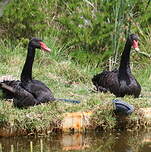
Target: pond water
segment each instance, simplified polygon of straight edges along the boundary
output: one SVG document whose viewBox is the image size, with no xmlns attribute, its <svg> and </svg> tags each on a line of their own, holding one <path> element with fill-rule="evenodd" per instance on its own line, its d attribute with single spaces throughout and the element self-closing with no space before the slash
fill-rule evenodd
<svg viewBox="0 0 151 152">
<path fill-rule="evenodd" d="M 78 133 L 72 134 L 52 135 L 48 137 L 17 137 L 5 138 L 1 137 L 0 140 L 0 152 L 60 152 L 64 151 L 91 152 L 151 152 L 151 132 L 149 131 L 142 131 L 138 132 L 125 132 L 107 133 L 103 133 L 99 132 L 95 133 L 82 134 Z"/>
</svg>

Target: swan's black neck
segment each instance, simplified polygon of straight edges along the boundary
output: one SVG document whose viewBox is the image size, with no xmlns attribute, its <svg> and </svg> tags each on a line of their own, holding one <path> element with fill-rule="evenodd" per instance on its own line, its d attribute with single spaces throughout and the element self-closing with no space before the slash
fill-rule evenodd
<svg viewBox="0 0 151 152">
<path fill-rule="evenodd" d="M 131 44 L 129 38 L 126 42 L 124 50 L 121 57 L 120 65 L 119 70 L 119 74 L 123 75 L 123 74 L 127 73 L 125 74 L 131 73 L 130 66 L 130 56 Z"/>
<path fill-rule="evenodd" d="M 28 45 L 28 50 L 26 59 L 21 75 L 21 80 L 22 82 L 26 82 L 32 80 L 32 67 L 35 55 L 35 48 L 31 47 L 33 46 Z"/>
</svg>

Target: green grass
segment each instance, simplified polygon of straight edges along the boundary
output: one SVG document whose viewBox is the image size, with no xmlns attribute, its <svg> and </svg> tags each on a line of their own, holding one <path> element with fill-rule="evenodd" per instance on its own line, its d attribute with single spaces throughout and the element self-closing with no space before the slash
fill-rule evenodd
<svg viewBox="0 0 151 152">
<path fill-rule="evenodd" d="M 116 120 L 113 116 L 112 109 L 113 109 L 111 101 L 117 97 L 109 93 L 106 94 L 102 93 L 96 93 L 92 92 L 93 87 L 91 80 L 92 76 L 100 70 L 92 68 L 91 65 L 84 66 L 76 63 L 71 60 L 70 57 L 61 53 L 61 49 L 59 50 L 55 47 L 56 43 L 49 42 L 47 46 L 52 47 L 52 52 L 48 54 L 41 51 L 37 50 L 35 59 L 33 67 L 33 75 L 34 79 L 41 80 L 51 89 L 53 93 L 56 98 L 60 98 L 80 100 L 82 102 L 79 104 L 74 104 L 62 102 L 57 102 L 40 105 L 26 109 L 20 109 L 14 108 L 11 102 L 0 99 L 0 127 L 9 126 L 15 126 L 15 128 L 20 128 L 29 130 L 30 132 L 44 130 L 50 126 L 54 126 L 57 124 L 59 125 L 62 118 L 62 114 L 66 112 L 87 111 L 93 111 L 94 113 L 92 117 L 92 124 L 97 125 L 101 125 L 105 129 L 113 129 L 116 125 Z M 13 48 L 6 44 L 2 42 L 0 48 L 0 68 L 0 76 L 5 75 L 12 75 L 19 79 L 22 68 L 25 60 L 27 50 L 20 45 Z M 136 77 L 140 83 L 142 87 L 142 93 L 140 93 L 144 96 L 136 99 L 130 96 L 126 96 L 123 98 L 119 98 L 129 103 L 134 105 L 136 109 L 143 107 L 151 107 L 151 100 L 150 93 L 151 89 L 150 80 L 151 71 L 149 65 L 140 64 L 141 69 L 139 70 L 139 65 L 134 64 L 133 69 L 133 73 Z M 134 114 L 129 118 L 132 120 L 136 120 L 136 114 Z M 101 72 L 104 69 L 100 69 Z"/>
</svg>

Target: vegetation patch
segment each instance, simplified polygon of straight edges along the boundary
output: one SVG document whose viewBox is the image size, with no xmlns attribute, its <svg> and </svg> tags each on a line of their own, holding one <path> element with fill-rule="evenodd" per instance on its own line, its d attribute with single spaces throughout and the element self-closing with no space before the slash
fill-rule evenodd
<svg viewBox="0 0 151 152">
<path fill-rule="evenodd" d="M 11 75 L 19 79 L 26 55 L 28 39 L 32 37 L 41 37 L 52 50 L 49 54 L 42 53 L 41 51 L 37 50 L 33 68 L 33 78 L 44 82 L 52 91 L 56 99 L 57 98 L 72 99 L 81 101 L 80 105 L 58 101 L 40 105 L 26 109 L 18 109 L 13 107 L 12 101 L 7 101 L 3 99 L 3 93 L 0 92 L 1 97 L 0 102 L 0 126 L 3 128 L 12 128 L 25 130 L 29 133 L 43 133 L 43 130 L 50 130 L 44 133 L 52 132 L 53 128 L 60 126 L 63 114 L 67 112 L 78 112 L 76 111 L 87 112 L 92 111 L 91 126 L 99 127 L 102 130 L 123 129 L 131 129 L 148 126 L 149 124 L 144 118 L 139 108 L 146 108 L 151 107 L 151 70 L 150 66 L 151 60 L 151 33 L 150 24 L 151 26 L 150 15 L 151 5 L 147 6 L 147 2 L 142 0 L 132 1 L 115 0 L 115 1 L 86 0 L 68 1 L 57 0 L 47 1 L 49 0 L 27 1 L 23 0 L 21 1 L 15 0 L 10 2 L 4 10 L 4 14 L 0 18 L 1 19 L 0 26 L 0 76 L 5 75 Z M 124 120 L 124 125 L 122 120 L 114 115 L 113 110 L 112 99 L 116 99 L 114 95 L 109 93 L 105 94 L 95 92 L 91 80 L 94 75 L 106 69 L 112 69 L 119 66 L 120 57 L 123 50 L 126 37 L 131 33 L 135 33 L 139 35 L 139 42 L 140 51 L 131 51 L 131 64 L 132 72 L 141 85 L 142 89 L 141 94 L 139 98 L 134 98 L 130 96 L 126 96 L 123 98 L 118 98 L 135 106 L 135 112 Z"/>
</svg>

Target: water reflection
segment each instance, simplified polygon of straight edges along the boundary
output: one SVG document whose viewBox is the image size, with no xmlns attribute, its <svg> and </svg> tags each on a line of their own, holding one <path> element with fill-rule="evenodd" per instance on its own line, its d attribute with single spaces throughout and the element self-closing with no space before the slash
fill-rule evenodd
<svg viewBox="0 0 151 152">
<path fill-rule="evenodd" d="M 142 143 L 140 147 L 140 152 L 151 152 L 151 131 L 149 134 L 149 132 L 145 134 L 144 135 L 142 141 Z"/>
<path fill-rule="evenodd" d="M 71 135 L 67 134 L 65 134 L 62 136 L 62 140 L 61 144 L 62 142 L 61 146 L 62 144 L 62 149 L 67 151 L 70 150 L 82 150 L 88 148 L 89 148 L 89 141 L 84 138 L 84 135 L 80 134 L 82 133 L 78 133 L 76 134 Z"/>
<path fill-rule="evenodd" d="M 55 152 L 70 151 L 91 152 L 144 152 L 151 152 L 151 135 L 150 131 L 143 131 L 139 132 L 128 132 L 104 133 L 98 132 L 100 133 L 83 134 L 79 133 L 70 135 L 69 134 L 57 135 L 52 135 L 49 137 L 41 138 L 43 137 L 18 137 L 4 138 L 0 138 L 0 152 L 31 152 Z"/>
</svg>

